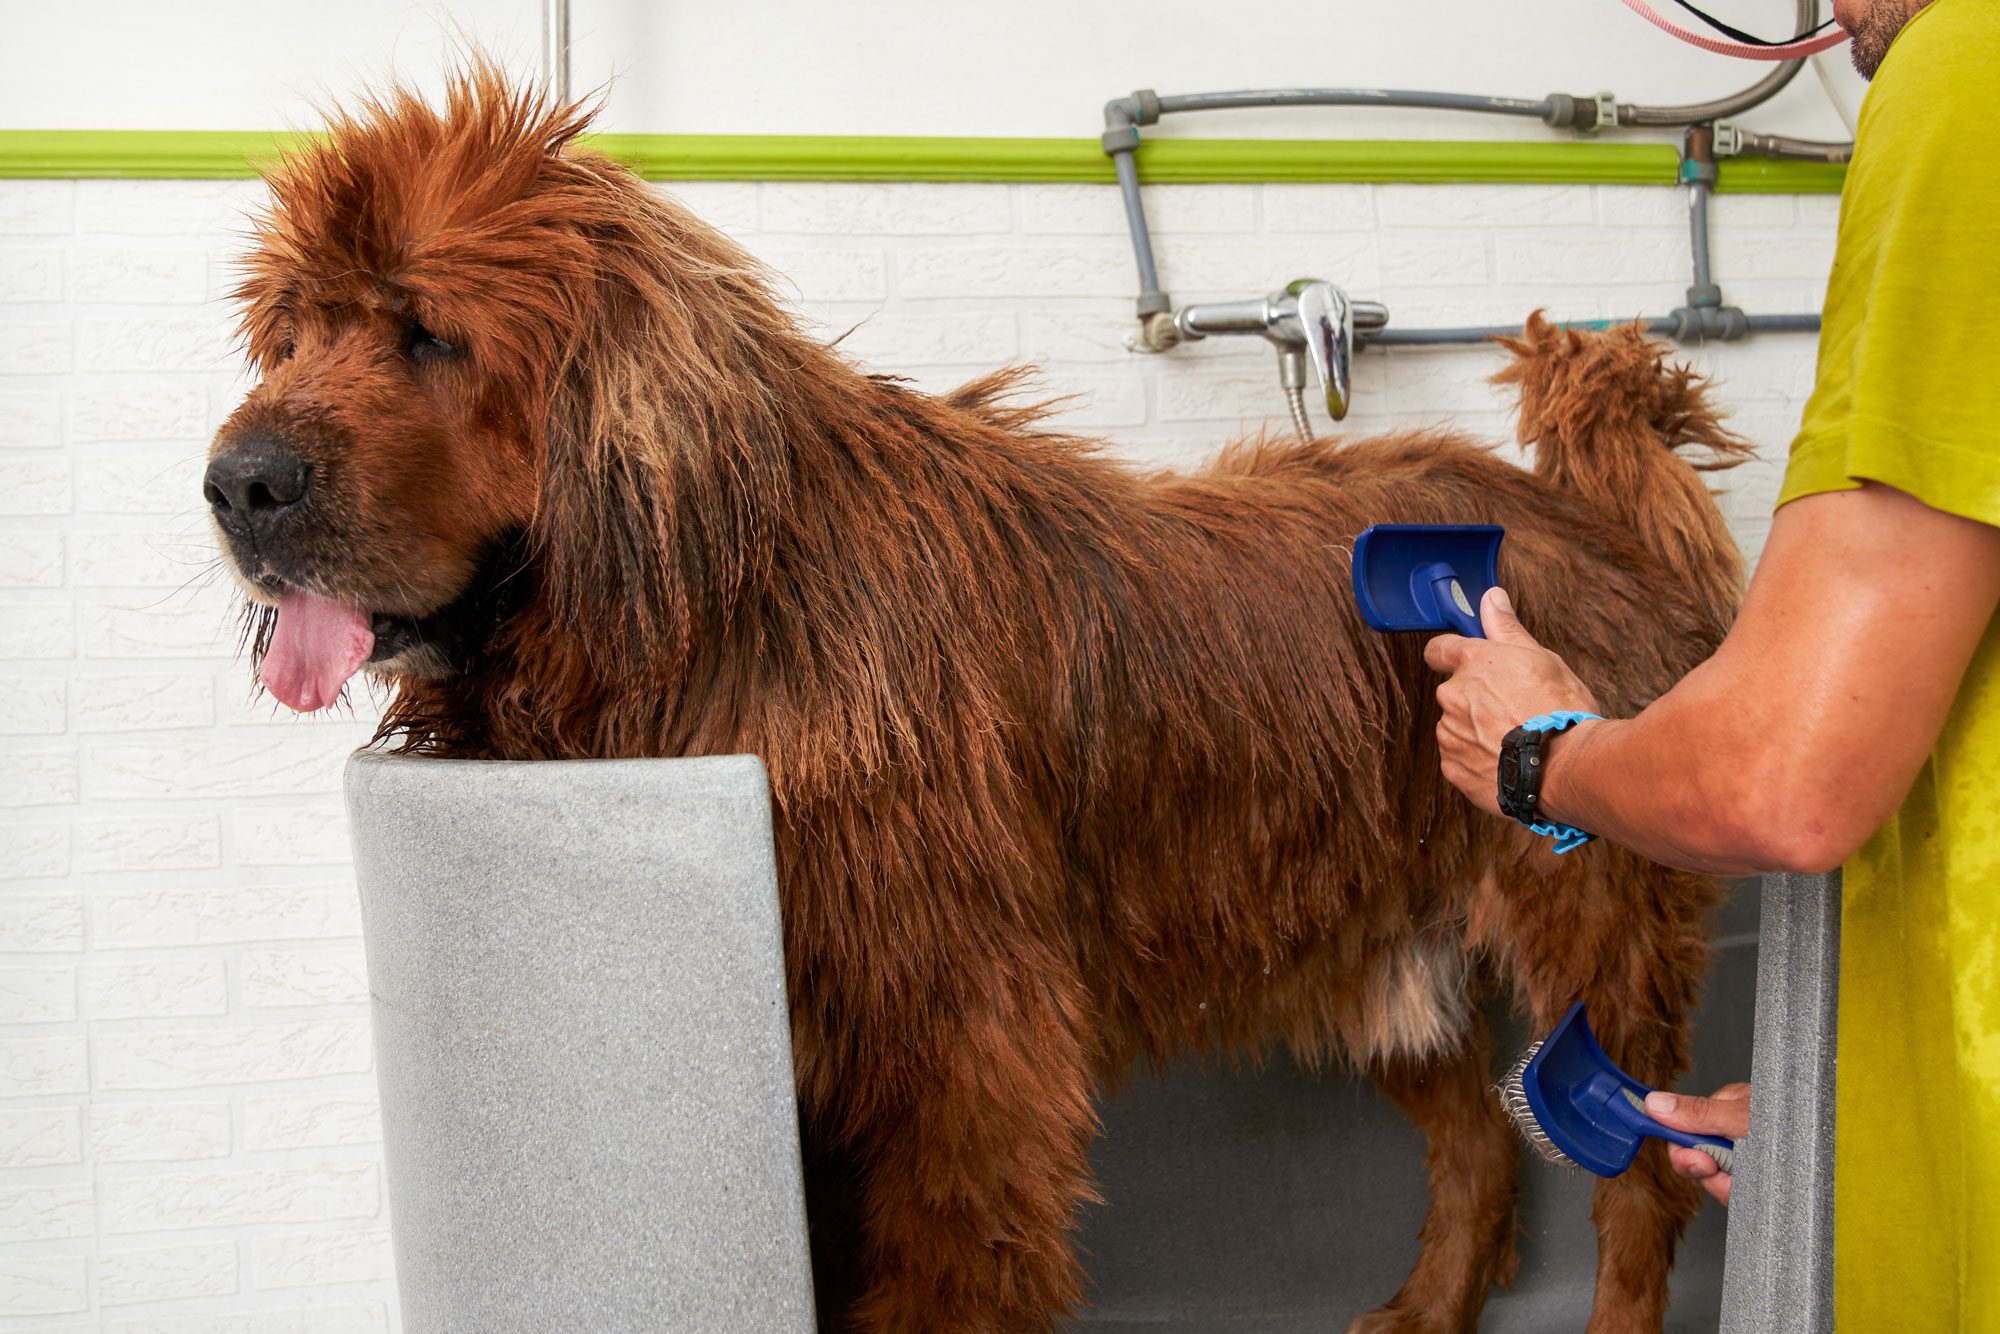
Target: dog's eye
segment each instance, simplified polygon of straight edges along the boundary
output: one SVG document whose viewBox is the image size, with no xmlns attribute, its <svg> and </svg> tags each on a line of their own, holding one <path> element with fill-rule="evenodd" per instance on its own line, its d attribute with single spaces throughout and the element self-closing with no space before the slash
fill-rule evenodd
<svg viewBox="0 0 2000 1334">
<path fill-rule="evenodd" d="M 457 346 L 437 336 L 419 323 L 411 322 L 405 333 L 405 352 L 412 360 L 423 362 L 443 360 L 455 356 L 459 350 Z"/>
</svg>

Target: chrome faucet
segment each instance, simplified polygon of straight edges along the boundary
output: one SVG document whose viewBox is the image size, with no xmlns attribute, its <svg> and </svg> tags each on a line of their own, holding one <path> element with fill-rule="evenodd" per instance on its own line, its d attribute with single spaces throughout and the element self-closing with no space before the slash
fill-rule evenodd
<svg viewBox="0 0 2000 1334">
<path fill-rule="evenodd" d="M 1314 435 L 1306 409 L 1307 365 L 1311 366 L 1330 416 L 1337 422 L 1345 417 L 1351 401 L 1352 355 L 1389 322 L 1387 308 L 1378 303 L 1351 300 L 1341 288 L 1327 280 L 1302 278 L 1265 297 L 1243 301 L 1193 304 L 1149 319 L 1138 345 L 1161 352 L 1181 343 L 1219 335 L 1256 334 L 1268 339 L 1278 351 L 1280 380 L 1295 427 L 1303 439 Z"/>
</svg>

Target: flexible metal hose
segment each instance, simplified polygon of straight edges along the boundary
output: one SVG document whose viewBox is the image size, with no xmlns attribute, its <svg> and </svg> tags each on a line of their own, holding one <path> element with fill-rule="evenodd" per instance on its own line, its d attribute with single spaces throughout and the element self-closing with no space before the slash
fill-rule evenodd
<svg viewBox="0 0 2000 1334">
<path fill-rule="evenodd" d="M 1307 410 L 1303 388 L 1287 385 L 1284 390 L 1293 425 L 1302 442 L 1310 442 L 1314 436 Z"/>
<path fill-rule="evenodd" d="M 1790 83 L 1806 64 L 1805 58 L 1781 63 L 1755 83 L 1737 93 L 1707 102 L 1680 106 L 1646 106 L 1621 104 L 1617 110 L 1620 124 L 1639 126 L 1670 126 L 1694 124 L 1729 118 L 1769 100 Z M 1796 30 L 1804 31 L 1814 26 L 1818 16 L 1818 0 L 1796 0 Z"/>
<path fill-rule="evenodd" d="M 1847 163 L 1852 156 L 1853 143 L 1794 139 L 1786 136 L 1770 135 L 1738 131 L 1739 154 L 1836 163 Z"/>
</svg>

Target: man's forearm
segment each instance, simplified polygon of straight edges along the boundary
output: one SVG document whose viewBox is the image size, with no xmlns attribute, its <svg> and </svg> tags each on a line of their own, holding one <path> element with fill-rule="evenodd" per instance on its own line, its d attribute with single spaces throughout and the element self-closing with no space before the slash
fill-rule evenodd
<svg viewBox="0 0 2000 1334">
<path fill-rule="evenodd" d="M 1786 846 L 1782 831 L 1759 827 L 1744 808 L 1745 796 L 1726 772 L 1738 739 L 1728 718 L 1690 718 L 1665 699 L 1635 719 L 1590 722 L 1564 734 L 1549 749 L 1540 808 L 1554 820 L 1580 827 L 1656 861 L 1688 870 L 1725 875 L 1808 868 L 1786 865 L 1796 859 Z"/>
<path fill-rule="evenodd" d="M 1736 628 L 1717 654 L 1632 720 L 1584 724 L 1557 743 L 1544 782 L 1545 805 L 1551 814 L 1669 864 L 1716 873 L 1827 869 L 1841 862 L 1896 810 L 1942 726 L 1957 686 L 2000 598 L 2000 530 L 1936 511 L 1892 489 L 1871 485 L 1861 490 L 1810 497 L 1783 509 Z"/>
</svg>

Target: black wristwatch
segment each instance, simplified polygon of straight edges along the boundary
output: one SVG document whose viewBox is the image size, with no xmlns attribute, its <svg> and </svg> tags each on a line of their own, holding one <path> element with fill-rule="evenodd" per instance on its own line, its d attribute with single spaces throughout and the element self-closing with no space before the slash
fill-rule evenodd
<svg viewBox="0 0 2000 1334">
<path fill-rule="evenodd" d="M 1529 827 L 1534 832 L 1555 837 L 1554 852 L 1562 854 L 1592 840 L 1595 836 L 1577 828 L 1545 820 L 1539 810 L 1539 800 L 1546 763 L 1546 746 L 1550 738 L 1580 722 L 1599 719 L 1599 715 L 1576 711 L 1560 711 L 1531 718 L 1509 732 L 1500 745 L 1498 769 L 1498 803 L 1503 814 Z"/>
</svg>

